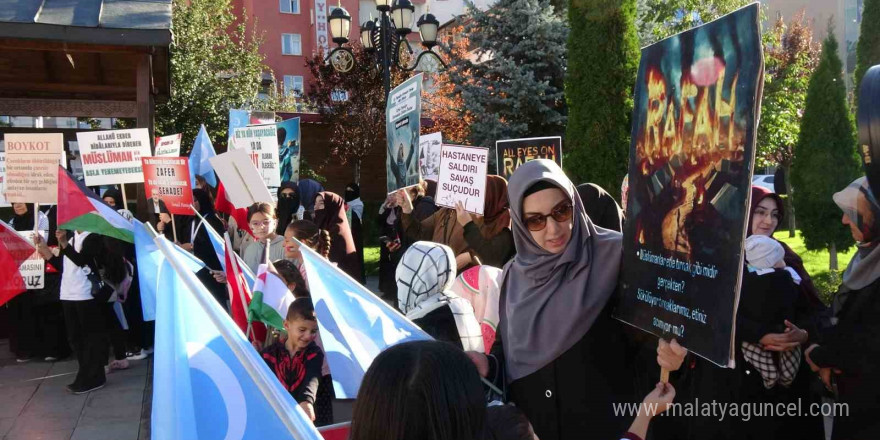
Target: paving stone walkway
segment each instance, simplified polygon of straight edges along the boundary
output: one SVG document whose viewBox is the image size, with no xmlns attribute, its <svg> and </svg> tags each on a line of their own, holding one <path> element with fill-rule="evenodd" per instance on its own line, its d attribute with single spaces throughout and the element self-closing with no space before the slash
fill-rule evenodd
<svg viewBox="0 0 880 440">
<path fill-rule="evenodd" d="M 73 381 L 77 366 L 73 359 L 56 362 L 34 361 L 18 364 L 9 352 L 7 340 L 0 340 L 0 440 L 130 440 L 149 439 L 149 422 L 151 387 L 151 367 L 152 357 L 142 361 L 132 361 L 130 369 L 111 373 L 104 388 L 84 395 L 73 395 L 66 390 L 65 386 Z"/>
</svg>

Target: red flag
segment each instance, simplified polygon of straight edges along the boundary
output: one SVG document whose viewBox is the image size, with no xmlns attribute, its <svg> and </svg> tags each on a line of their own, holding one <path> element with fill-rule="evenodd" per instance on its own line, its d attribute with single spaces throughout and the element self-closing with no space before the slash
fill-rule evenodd
<svg viewBox="0 0 880 440">
<path fill-rule="evenodd" d="M 345 422 L 317 428 L 324 440 L 347 440 L 350 434 L 351 422 Z"/>
<path fill-rule="evenodd" d="M 0 220 L 0 273 L 4 274 L 0 279 L 0 305 L 4 304 L 19 294 L 26 290 L 24 279 L 21 276 L 19 268 L 35 251 L 34 246 L 29 243 L 11 227 Z"/>
<path fill-rule="evenodd" d="M 247 208 L 237 208 L 230 202 L 225 193 L 225 190 L 222 182 L 219 182 L 217 189 L 217 193 L 215 205 L 215 211 L 232 216 L 235 220 L 238 228 L 244 230 L 253 237 L 253 234 L 247 221 Z"/>
<path fill-rule="evenodd" d="M 233 320 L 236 324 L 249 339 L 261 343 L 265 340 L 267 331 L 265 326 L 259 322 L 255 322 L 251 324 L 252 334 L 248 334 L 248 316 L 247 312 L 251 299 L 250 285 L 248 286 L 238 259 L 231 245 L 228 234 L 226 234 L 225 255 L 227 286 L 230 299 L 230 310 Z"/>
</svg>

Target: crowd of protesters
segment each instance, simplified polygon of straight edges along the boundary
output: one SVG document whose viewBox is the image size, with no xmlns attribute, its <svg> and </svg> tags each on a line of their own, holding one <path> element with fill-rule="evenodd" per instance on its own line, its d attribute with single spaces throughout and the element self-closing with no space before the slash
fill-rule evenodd
<svg viewBox="0 0 880 440">
<path fill-rule="evenodd" d="M 170 216 L 162 201 L 154 197 L 149 210 L 152 227 L 206 263 L 197 275 L 222 307 L 229 308 L 225 276 L 207 230 L 229 234 L 232 246 L 255 273 L 267 253 L 296 299 L 288 311 L 281 334 L 258 346 L 267 364 L 311 419 L 319 425 L 332 423 L 332 382 L 323 351 L 299 243 L 309 246 L 353 279 L 365 284 L 364 225 L 375 222 L 380 242 L 378 294 L 437 340 L 396 345 L 377 357 L 366 374 L 354 407 L 351 439 L 617 439 L 825 439 L 824 419 L 819 415 L 720 420 L 672 415 L 650 421 L 672 401 L 815 403 L 832 398 L 848 404 L 848 414 L 834 419 L 832 439 L 880 438 L 880 421 L 872 412 L 880 393 L 877 375 L 880 326 L 880 205 L 863 177 L 832 197 L 858 245 L 830 309 L 824 305 L 799 255 L 772 236 L 786 215 L 779 195 L 753 187 L 736 333 L 736 368 L 722 369 L 687 351 L 675 341 L 660 340 L 612 318 L 619 296 L 624 211 L 609 193 L 594 184 L 574 185 L 553 161 L 537 160 L 522 164 L 510 178 L 487 176 L 484 216 L 434 204 L 436 183 L 429 181 L 391 193 L 376 214 L 365 212 L 358 185 L 348 184 L 342 196 L 327 191 L 313 179 L 281 183 L 276 204 L 256 203 L 239 219 L 216 212 L 215 191 L 201 177 L 192 195 L 198 216 Z M 74 355 L 80 367 L 68 390 L 82 394 L 104 387 L 108 375 L 152 354 L 152 327 L 141 313 L 137 262 L 132 244 L 90 232 L 58 230 L 53 206 L 35 215 L 33 205 L 15 203 L 9 224 L 19 231 L 38 231 L 33 240 L 47 264 L 44 288 L 19 295 L 7 304 L 11 325 L 10 346 L 19 362 L 55 361 Z M 126 218 L 132 218 L 118 190 L 109 189 L 100 196 Z M 614 403 L 643 402 L 643 408 L 659 406 L 656 412 L 619 413 Z M 660 369 L 672 372 L 668 383 L 660 382 Z"/>
</svg>

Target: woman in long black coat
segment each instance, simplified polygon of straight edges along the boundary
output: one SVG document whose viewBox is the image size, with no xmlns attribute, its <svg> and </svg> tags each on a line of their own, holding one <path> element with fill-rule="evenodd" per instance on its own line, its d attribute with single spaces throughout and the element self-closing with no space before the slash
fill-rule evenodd
<svg viewBox="0 0 880 440">
<path fill-rule="evenodd" d="M 820 343 L 812 345 L 805 352 L 808 363 L 830 389 L 835 385 L 838 396 L 837 403 L 846 405 L 847 414 L 835 414 L 832 433 L 832 440 L 880 439 L 880 418 L 877 414 L 877 406 L 880 399 L 880 313 L 880 204 L 868 185 L 866 178 L 862 177 L 834 195 L 833 200 L 844 212 L 842 222 L 850 228 L 853 237 L 857 243 L 857 251 L 843 275 L 843 281 L 835 297 L 833 305 L 837 324 L 820 338 Z"/>
</svg>

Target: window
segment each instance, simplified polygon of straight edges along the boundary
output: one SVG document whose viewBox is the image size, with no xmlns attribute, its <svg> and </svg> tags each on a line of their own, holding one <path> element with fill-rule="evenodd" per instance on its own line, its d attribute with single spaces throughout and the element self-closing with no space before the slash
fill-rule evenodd
<svg viewBox="0 0 880 440">
<path fill-rule="evenodd" d="M 282 34 L 282 55 L 295 55 L 300 56 L 302 55 L 301 38 L 301 34 Z"/>
<path fill-rule="evenodd" d="M 302 96 L 304 91 L 303 84 L 303 76 L 284 75 L 283 84 L 285 96 L 286 95 Z"/>
<path fill-rule="evenodd" d="M 280 13 L 296 14 L 300 14 L 299 4 L 299 0 L 280 0 Z"/>
</svg>

